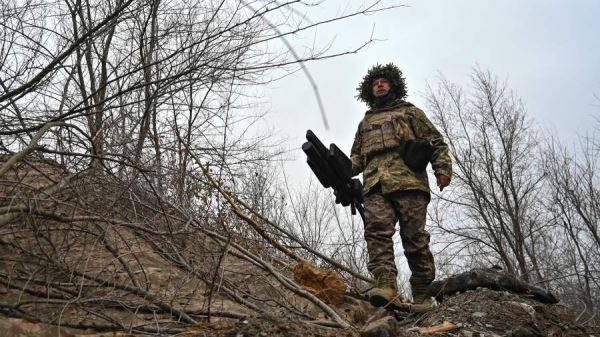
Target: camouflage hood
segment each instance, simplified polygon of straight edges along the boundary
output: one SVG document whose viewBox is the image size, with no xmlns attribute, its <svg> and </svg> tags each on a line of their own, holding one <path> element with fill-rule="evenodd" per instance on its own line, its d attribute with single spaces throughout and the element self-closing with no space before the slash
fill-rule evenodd
<svg viewBox="0 0 600 337">
<path fill-rule="evenodd" d="M 385 65 L 378 64 L 372 67 L 363 78 L 357 89 L 358 93 L 357 98 L 361 101 L 367 103 L 369 107 L 375 107 L 376 99 L 372 92 L 372 83 L 375 78 L 385 78 L 391 83 L 392 87 L 389 95 L 390 95 L 392 99 L 396 99 L 403 100 L 407 95 L 405 80 L 402 76 L 402 73 L 400 69 L 392 63 L 389 63 Z"/>
</svg>

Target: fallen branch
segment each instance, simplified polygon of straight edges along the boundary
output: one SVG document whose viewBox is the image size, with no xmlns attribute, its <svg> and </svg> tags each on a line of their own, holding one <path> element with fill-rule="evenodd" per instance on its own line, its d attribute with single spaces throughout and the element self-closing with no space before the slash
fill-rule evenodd
<svg viewBox="0 0 600 337">
<path fill-rule="evenodd" d="M 74 176 L 75 175 L 69 175 L 64 178 L 56 184 L 51 184 L 45 187 L 38 195 L 44 195 L 49 196 L 59 191 L 67 185 Z M 12 221 L 23 213 L 20 211 L 12 212 L 8 211 L 0 215 L 0 228 Z M 36 207 L 34 207 L 28 210 L 31 211 L 35 211 Z"/>
<path fill-rule="evenodd" d="M 223 190 L 223 189 L 212 177 L 205 166 L 201 162 L 199 158 L 188 148 L 186 148 L 194 160 L 199 166 L 211 185 L 218 190 L 230 205 L 236 215 L 246 222 L 259 233 L 259 235 L 285 254 L 300 263 L 305 260 L 277 242 L 268 235 L 255 220 L 243 213 L 237 204 L 241 205 L 247 209 L 253 214 L 263 221 L 284 234 L 289 238 L 298 243 L 301 247 L 322 259 L 333 266 L 347 272 L 357 278 L 370 283 L 374 283 L 373 279 L 364 276 L 356 272 L 311 248 L 305 243 L 298 239 L 291 233 L 278 226 L 255 211 L 236 197 Z"/>
<path fill-rule="evenodd" d="M 298 239 L 295 235 L 277 225 L 259 213 L 254 210 L 245 203 L 238 198 L 234 196 L 232 196 L 233 199 L 261 220 L 287 236 L 287 237 L 300 245 L 300 247 L 313 254 L 317 256 L 334 267 L 346 272 L 353 276 L 366 282 L 374 284 L 376 282 L 370 278 L 360 274 L 356 272 L 336 261 L 311 248 L 303 241 Z"/>
<path fill-rule="evenodd" d="M 193 275 L 205 283 L 208 287 L 210 283 L 207 279 L 191 266 L 189 265 L 187 261 L 178 254 L 177 259 L 173 257 L 173 254 L 169 254 L 167 253 L 155 243 L 151 240 L 146 240 L 149 245 L 153 248 L 156 253 L 179 269 L 189 273 Z M 232 290 L 225 286 L 221 285 L 220 288 L 222 290 L 232 299 L 248 308 L 260 313 L 266 314 L 266 311 L 239 296 Z"/>
<path fill-rule="evenodd" d="M 313 294 L 305 290 L 292 280 L 278 272 L 267 262 L 234 242 L 230 242 L 231 247 L 235 248 L 238 252 L 231 250 L 230 254 L 243 259 L 270 273 L 274 277 L 286 288 L 299 296 L 308 300 L 317 306 L 343 328 L 347 328 L 351 326 L 330 307 Z M 227 243 L 227 239 L 220 235 L 212 231 L 199 227 L 198 229 L 213 238 L 219 240 L 223 244 Z"/>
<path fill-rule="evenodd" d="M 9 169 L 17 163 L 21 161 L 24 157 L 36 149 L 38 143 L 42 136 L 52 127 L 58 125 L 63 125 L 61 123 L 50 122 L 52 123 L 46 123 L 33 137 L 28 145 L 24 149 L 10 157 L 0 168 L 0 177 L 4 175 Z"/>
<path fill-rule="evenodd" d="M 122 290 L 135 295 L 144 299 L 155 305 L 165 311 L 168 312 L 175 318 L 189 324 L 198 324 L 197 321 L 190 317 L 187 313 L 159 300 L 157 297 L 146 291 L 138 287 L 116 283 L 115 280 L 108 281 L 99 277 L 95 277 L 75 270 L 70 270 L 71 273 L 85 279 L 94 281 L 100 285 L 107 287 L 110 286 L 120 290 Z"/>
<path fill-rule="evenodd" d="M 277 249 L 296 261 L 300 262 L 304 261 L 304 259 L 291 251 L 271 237 L 265 232 L 257 222 L 243 212 L 234 201 L 233 197 L 228 193 L 213 179 L 208 170 L 201 162 L 199 158 L 192 152 L 188 149 L 188 151 L 194 160 L 201 169 L 203 173 L 213 187 L 218 190 L 232 208 L 234 213 L 248 224 L 263 238 Z"/>
<path fill-rule="evenodd" d="M 428 295 L 433 296 L 440 300 L 443 299 L 443 295 L 448 294 L 453 294 L 457 292 L 463 292 L 467 290 L 473 290 L 480 286 L 494 290 L 506 290 L 518 294 L 528 295 L 543 303 L 552 304 L 559 303 L 553 294 L 541 288 L 533 286 L 509 274 L 491 269 L 474 269 L 469 271 L 453 276 L 441 281 L 436 281 L 431 284 L 428 289 Z"/>
</svg>

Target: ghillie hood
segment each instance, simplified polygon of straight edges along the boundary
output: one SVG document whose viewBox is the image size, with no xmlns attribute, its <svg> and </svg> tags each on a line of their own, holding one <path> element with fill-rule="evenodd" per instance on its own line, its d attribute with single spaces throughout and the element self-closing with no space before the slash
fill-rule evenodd
<svg viewBox="0 0 600 337">
<path fill-rule="evenodd" d="M 391 83 L 392 87 L 390 93 L 397 99 L 403 100 L 407 96 L 407 92 L 405 80 L 402 76 L 402 71 L 392 63 L 389 63 L 385 65 L 378 64 L 372 67 L 363 78 L 357 89 L 358 92 L 357 99 L 366 103 L 371 107 L 374 107 L 375 103 L 375 98 L 372 92 L 372 83 L 375 78 L 385 78 Z"/>
</svg>

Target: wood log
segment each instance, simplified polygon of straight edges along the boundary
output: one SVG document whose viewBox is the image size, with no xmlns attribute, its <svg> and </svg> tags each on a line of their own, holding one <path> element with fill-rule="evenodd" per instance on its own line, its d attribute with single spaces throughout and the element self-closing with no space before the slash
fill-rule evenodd
<svg viewBox="0 0 600 337">
<path fill-rule="evenodd" d="M 529 284 L 513 276 L 494 268 L 488 269 L 475 269 L 459 274 L 453 276 L 441 281 L 435 281 L 428 287 L 427 295 L 434 297 L 439 301 L 443 300 L 444 295 L 448 295 L 469 290 L 473 290 L 479 287 L 483 287 L 495 290 L 503 290 L 522 295 L 531 297 L 536 300 L 548 304 L 553 304 L 558 303 L 558 300 L 553 294 L 546 290 Z"/>
</svg>

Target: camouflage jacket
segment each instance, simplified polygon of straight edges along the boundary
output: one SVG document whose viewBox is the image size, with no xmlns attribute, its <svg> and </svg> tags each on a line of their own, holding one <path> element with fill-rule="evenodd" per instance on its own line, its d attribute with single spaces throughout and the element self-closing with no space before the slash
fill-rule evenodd
<svg viewBox="0 0 600 337">
<path fill-rule="evenodd" d="M 435 148 L 431 161 L 432 167 L 436 175 L 445 175 L 451 178 L 452 172 L 452 163 L 448 151 L 448 147 L 441 135 L 422 110 L 407 102 L 398 101 L 389 107 L 380 109 L 372 109 L 366 112 L 365 116 L 359 125 L 351 151 L 352 167 L 353 176 L 363 172 L 363 194 L 368 193 L 379 181 L 383 193 L 408 190 L 418 190 L 430 193 L 427 172 L 416 173 L 405 165 L 403 157 L 405 141 L 416 138 L 423 138 L 431 141 Z M 378 152 L 365 154 L 371 150 L 364 151 L 371 145 L 365 143 L 366 127 L 375 124 L 383 120 L 390 120 L 390 115 L 394 122 L 395 135 L 398 140 L 397 147 L 386 149 Z"/>
</svg>

